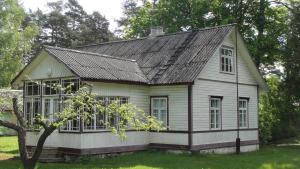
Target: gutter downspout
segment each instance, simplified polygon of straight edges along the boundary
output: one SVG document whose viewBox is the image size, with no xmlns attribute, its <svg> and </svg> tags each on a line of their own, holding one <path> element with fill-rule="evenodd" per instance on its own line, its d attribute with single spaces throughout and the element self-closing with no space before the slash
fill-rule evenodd
<svg viewBox="0 0 300 169">
<path fill-rule="evenodd" d="M 193 145 L 193 122 L 192 105 L 192 86 L 193 88 L 192 84 L 189 84 L 188 87 L 188 148 L 191 152 L 192 151 Z"/>
<path fill-rule="evenodd" d="M 239 83 L 238 72 L 238 48 L 237 50 L 238 46 L 237 38 L 238 32 L 238 28 L 236 24 L 235 31 L 235 37 L 236 43 L 235 45 L 236 51 L 235 50 L 236 55 L 236 89 L 237 93 L 236 97 L 237 101 L 236 105 L 237 117 L 237 129 L 236 146 L 236 154 L 240 154 L 240 141 L 241 143 L 240 137 L 240 133 L 239 122 L 240 124 L 239 117 L 239 86 L 238 81 Z"/>
</svg>

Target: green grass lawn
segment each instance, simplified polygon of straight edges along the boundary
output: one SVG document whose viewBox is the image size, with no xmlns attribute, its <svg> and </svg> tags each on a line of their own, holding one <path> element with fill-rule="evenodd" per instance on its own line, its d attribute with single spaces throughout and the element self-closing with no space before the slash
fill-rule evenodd
<svg viewBox="0 0 300 169">
<path fill-rule="evenodd" d="M 257 152 L 246 153 L 239 155 L 199 155 L 179 154 L 181 155 L 171 154 L 160 151 L 149 151 L 141 152 L 110 158 L 100 159 L 96 158 L 84 159 L 79 163 L 65 164 L 39 164 L 38 169 L 103 169 L 119 168 L 122 169 L 187 169 L 263 169 L 296 169 L 300 168 L 300 145 L 294 145 L 292 146 L 269 146 L 261 148 L 261 150 Z M 12 169 L 21 168 L 19 159 L 8 159 L 17 155 L 17 142 L 16 137 L 0 137 L 0 169 Z M 295 141 L 288 140 L 292 143 Z"/>
</svg>

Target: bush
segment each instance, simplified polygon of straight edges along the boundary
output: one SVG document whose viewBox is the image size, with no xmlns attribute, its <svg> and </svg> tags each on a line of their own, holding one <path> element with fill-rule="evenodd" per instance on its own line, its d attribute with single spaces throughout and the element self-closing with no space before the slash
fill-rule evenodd
<svg viewBox="0 0 300 169">
<path fill-rule="evenodd" d="M 260 140 L 262 144 L 266 144 L 270 141 L 272 140 L 274 125 L 275 127 L 277 123 L 278 125 L 279 120 L 277 116 L 277 112 L 275 107 L 272 106 L 272 104 L 270 104 L 270 102 L 268 94 L 262 94 L 260 97 L 260 108 L 259 113 L 260 111 L 259 118 L 259 132 Z"/>
<path fill-rule="evenodd" d="M 268 77 L 267 81 L 269 88 L 269 92 L 261 95 L 260 98 L 259 131 L 261 143 L 265 144 L 271 141 L 292 137 L 297 134 L 297 121 L 299 118 L 299 113 L 297 113 L 297 108 L 294 104 L 295 102 L 288 92 L 286 90 L 282 84 L 282 82 L 276 75 Z"/>
</svg>

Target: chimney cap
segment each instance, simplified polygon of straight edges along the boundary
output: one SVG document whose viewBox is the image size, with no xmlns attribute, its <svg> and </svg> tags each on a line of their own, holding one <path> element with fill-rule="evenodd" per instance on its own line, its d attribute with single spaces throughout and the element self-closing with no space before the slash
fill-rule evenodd
<svg viewBox="0 0 300 169">
<path fill-rule="evenodd" d="M 161 36 L 159 35 L 164 35 L 163 27 L 161 26 L 154 26 L 150 28 L 150 32 L 149 36 L 152 37 Z"/>
</svg>

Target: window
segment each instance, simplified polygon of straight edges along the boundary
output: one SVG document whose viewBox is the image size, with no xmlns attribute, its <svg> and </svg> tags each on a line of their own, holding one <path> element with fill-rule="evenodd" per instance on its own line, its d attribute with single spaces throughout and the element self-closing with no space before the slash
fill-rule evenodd
<svg viewBox="0 0 300 169">
<path fill-rule="evenodd" d="M 25 85 L 25 96 L 36 96 L 40 95 L 40 85 L 38 83 L 34 82 L 26 82 Z"/>
<path fill-rule="evenodd" d="M 58 113 L 59 111 L 59 107 L 60 103 L 59 98 L 51 97 L 47 98 L 46 97 L 43 101 L 43 114 L 45 119 L 49 119 L 51 121 L 55 119 L 55 113 Z"/>
<path fill-rule="evenodd" d="M 40 106 L 40 98 L 25 98 L 24 103 L 25 103 L 24 106 L 25 112 L 24 110 L 26 119 L 28 125 L 34 125 L 34 118 L 39 114 L 41 114 L 40 109 L 41 111 Z"/>
<path fill-rule="evenodd" d="M 211 97 L 210 100 L 210 128 L 213 129 L 220 129 L 221 127 L 221 98 L 215 97 Z"/>
<path fill-rule="evenodd" d="M 71 119 L 73 120 L 69 120 L 59 129 L 62 131 L 75 132 L 79 132 L 80 130 L 80 120 L 78 115 L 77 118 Z M 63 111 L 64 108 L 68 106 L 69 102 L 68 103 L 68 99 L 72 99 L 71 98 L 67 96 L 63 96 L 62 99 L 61 111 Z M 54 107 L 56 107 L 60 106 L 58 105 L 56 106 Z M 79 115 L 79 112 L 78 113 Z"/>
<path fill-rule="evenodd" d="M 84 122 L 84 129 L 85 131 L 96 130 L 103 130 L 107 129 L 107 123 L 108 123 L 112 126 L 118 127 L 117 125 L 120 117 L 118 116 L 112 117 L 108 117 L 105 113 L 101 112 L 97 112 L 95 108 L 95 113 L 88 119 Z M 129 98 L 127 97 L 106 96 L 101 96 L 97 98 L 97 99 L 102 102 L 103 105 L 108 105 L 114 102 L 115 101 L 119 102 L 119 104 L 126 104 L 129 102 Z"/>
<path fill-rule="evenodd" d="M 220 66 L 221 66 L 220 68 L 222 72 L 232 73 L 234 72 L 233 55 L 233 49 L 225 47 L 222 47 L 221 50 L 221 62 Z"/>
<path fill-rule="evenodd" d="M 59 82 L 59 80 L 52 80 L 48 81 L 43 81 L 43 95 L 57 95 L 59 90 L 58 88 Z"/>
<path fill-rule="evenodd" d="M 52 120 L 56 119 L 55 113 L 59 112 L 61 108 L 61 101 L 59 95 L 60 91 L 58 87 L 61 81 L 63 86 L 69 86 L 69 84 L 73 84 L 70 90 L 73 92 L 78 90 L 79 86 L 79 79 L 73 79 L 67 78 L 69 79 L 64 79 L 60 80 L 58 79 L 52 80 L 46 79 L 41 82 L 43 83 L 31 81 L 25 82 L 24 90 L 24 115 L 29 125 L 34 125 L 34 119 L 37 114 L 41 114 L 45 118 Z M 79 121 L 75 120 L 67 123 L 70 129 L 74 129 L 79 130 Z M 63 94 L 61 98 L 65 98 L 67 94 Z"/>
<path fill-rule="evenodd" d="M 239 127 L 247 127 L 248 125 L 248 99 L 239 99 Z"/>
<path fill-rule="evenodd" d="M 61 93 L 68 94 L 75 93 L 79 88 L 79 80 L 77 79 L 63 79 L 62 82 L 62 88 L 65 90 Z"/>
<path fill-rule="evenodd" d="M 153 97 L 155 98 L 151 98 L 151 112 L 152 116 L 156 117 L 158 120 L 162 121 L 164 126 L 167 126 L 167 122 L 168 110 L 167 104 L 168 98 L 166 97 Z"/>
</svg>

